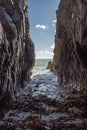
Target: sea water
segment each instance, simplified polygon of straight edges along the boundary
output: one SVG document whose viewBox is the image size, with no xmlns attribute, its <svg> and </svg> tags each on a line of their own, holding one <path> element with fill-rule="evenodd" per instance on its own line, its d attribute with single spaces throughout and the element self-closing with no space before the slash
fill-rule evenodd
<svg viewBox="0 0 87 130">
<path fill-rule="evenodd" d="M 43 73 L 47 71 L 46 69 L 49 61 L 52 61 L 52 59 L 36 59 L 35 61 L 35 65 L 33 69 L 33 75 L 43 74 Z"/>
<path fill-rule="evenodd" d="M 33 69 L 33 74 L 29 83 L 29 89 L 30 87 L 32 88 L 33 96 L 37 96 L 41 94 L 41 95 L 45 95 L 50 98 L 58 98 L 58 99 L 62 97 L 59 96 L 60 90 L 63 91 L 59 88 L 58 84 L 58 80 L 57 75 L 49 70 L 46 69 L 49 61 L 53 61 L 50 59 L 37 59 L 35 65 Z"/>
</svg>

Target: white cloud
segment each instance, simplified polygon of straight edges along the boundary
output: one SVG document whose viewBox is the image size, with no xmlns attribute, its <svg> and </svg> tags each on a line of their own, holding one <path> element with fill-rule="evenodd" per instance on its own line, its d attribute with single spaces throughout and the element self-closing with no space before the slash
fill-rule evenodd
<svg viewBox="0 0 87 130">
<path fill-rule="evenodd" d="M 52 26 L 55 26 L 56 24 L 56 20 L 53 20 L 52 22 Z"/>
<path fill-rule="evenodd" d="M 45 30 L 48 28 L 47 26 L 39 24 L 35 25 L 36 28 L 39 28 Z"/>
<path fill-rule="evenodd" d="M 52 59 L 54 55 L 53 51 L 55 46 L 54 42 L 49 48 L 49 50 L 41 50 L 36 52 L 36 59 Z"/>
<path fill-rule="evenodd" d="M 56 29 L 54 29 L 54 32 L 56 32 Z"/>
<path fill-rule="evenodd" d="M 54 20 L 51 22 L 56 23 L 57 20 Z"/>
<path fill-rule="evenodd" d="M 55 44 L 53 44 L 50 46 L 52 50 L 54 50 Z"/>
<path fill-rule="evenodd" d="M 42 51 L 37 51 L 36 54 L 36 59 L 52 59 L 53 57 L 53 52 L 48 50 L 40 50 Z"/>
</svg>

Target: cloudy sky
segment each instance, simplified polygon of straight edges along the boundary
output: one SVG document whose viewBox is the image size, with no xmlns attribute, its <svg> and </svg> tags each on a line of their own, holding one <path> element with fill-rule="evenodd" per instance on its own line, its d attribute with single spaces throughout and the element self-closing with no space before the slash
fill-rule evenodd
<svg viewBox="0 0 87 130">
<path fill-rule="evenodd" d="M 29 13 L 30 29 L 31 37 L 35 45 L 36 57 L 38 59 L 47 58 L 49 59 L 53 57 L 54 40 L 55 35 L 56 15 L 56 11 L 58 7 L 59 1 L 60 0 L 26 0 L 28 1 L 29 9 Z"/>
</svg>

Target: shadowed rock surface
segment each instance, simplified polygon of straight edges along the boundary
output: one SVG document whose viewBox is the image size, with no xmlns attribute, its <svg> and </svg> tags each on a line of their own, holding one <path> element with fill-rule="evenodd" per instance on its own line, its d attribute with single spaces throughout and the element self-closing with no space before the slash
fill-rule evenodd
<svg viewBox="0 0 87 130">
<path fill-rule="evenodd" d="M 61 0 L 59 7 L 60 8 L 56 11 L 57 21 L 56 26 L 55 45 L 54 54 L 54 58 L 53 62 L 56 73 L 57 72 L 59 80 L 59 83 L 62 85 L 69 84 L 69 88 L 71 83 L 72 86 L 71 87 L 76 89 L 79 90 L 87 89 L 87 0 Z"/>
<path fill-rule="evenodd" d="M 8 104 L 12 102 L 11 101 L 15 100 L 15 99 L 18 93 L 19 94 L 21 86 L 22 87 L 24 87 L 24 81 L 25 81 L 30 77 L 33 65 L 34 65 L 34 45 L 30 37 L 30 27 L 28 19 L 28 8 L 26 0 L 0 0 L 0 109 L 2 106 L 6 107 L 10 105 Z"/>
</svg>

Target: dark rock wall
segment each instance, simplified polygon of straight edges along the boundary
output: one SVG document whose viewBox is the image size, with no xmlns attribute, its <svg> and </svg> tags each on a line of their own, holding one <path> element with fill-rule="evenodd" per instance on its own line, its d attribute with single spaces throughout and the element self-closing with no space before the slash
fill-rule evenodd
<svg viewBox="0 0 87 130">
<path fill-rule="evenodd" d="M 0 103 L 3 101 L 7 100 L 11 101 L 12 100 L 10 99 L 15 100 L 16 97 L 20 90 L 20 88 L 24 86 L 24 81 L 25 81 L 30 77 L 33 65 L 34 65 L 34 45 L 30 37 L 30 28 L 28 18 L 28 10 L 27 1 L 25 0 L 0 0 Z"/>
<path fill-rule="evenodd" d="M 70 83 L 72 86 L 73 87 L 77 88 L 78 90 L 87 89 L 87 0 L 61 0 L 60 3 L 58 10 L 56 11 L 57 21 L 56 26 L 55 45 L 54 54 L 54 58 L 53 62 L 56 73 L 57 71 L 59 83 L 63 85 Z"/>
</svg>

